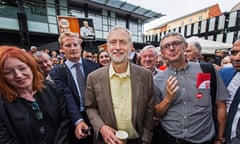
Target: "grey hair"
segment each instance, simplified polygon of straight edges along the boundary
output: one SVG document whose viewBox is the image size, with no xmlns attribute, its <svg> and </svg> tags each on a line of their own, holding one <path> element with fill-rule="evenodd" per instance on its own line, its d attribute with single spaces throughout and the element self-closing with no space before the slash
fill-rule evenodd
<svg viewBox="0 0 240 144">
<path fill-rule="evenodd" d="M 128 41 L 129 39 L 129 43 L 130 41 L 132 44 L 131 32 L 126 28 L 122 26 L 116 26 L 112 28 L 108 34 L 107 39 L 108 42 L 109 38 L 109 37 L 111 33 L 117 30 L 121 30 L 127 33 L 129 37 Z"/>
<path fill-rule="evenodd" d="M 162 48 L 162 41 L 166 38 L 170 37 L 171 36 L 179 36 L 180 37 L 182 42 L 187 43 L 185 38 L 181 33 L 175 32 L 169 32 L 165 35 L 164 35 L 160 42 L 160 48 Z"/>
<path fill-rule="evenodd" d="M 140 52 L 140 56 L 142 56 L 142 53 L 147 50 L 151 49 L 156 57 L 157 56 L 158 56 L 157 48 L 155 46 L 151 45 L 148 45 L 144 47 L 143 48 Z"/>
<path fill-rule="evenodd" d="M 42 51 L 37 51 L 37 52 L 33 54 L 33 57 L 36 59 L 40 57 L 45 57 L 49 59 L 51 59 L 51 57 L 46 53 Z"/>
<path fill-rule="evenodd" d="M 195 48 L 197 48 L 201 53 L 202 47 L 198 41 L 193 41 L 188 43 L 191 44 L 195 46 Z"/>
</svg>

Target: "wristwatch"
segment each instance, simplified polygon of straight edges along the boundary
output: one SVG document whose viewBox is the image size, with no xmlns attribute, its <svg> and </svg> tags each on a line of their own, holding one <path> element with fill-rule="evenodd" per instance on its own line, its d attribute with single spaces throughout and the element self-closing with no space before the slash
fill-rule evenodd
<svg viewBox="0 0 240 144">
<path fill-rule="evenodd" d="M 225 138 L 222 137 L 217 139 L 218 140 L 222 143 L 225 143 Z"/>
</svg>

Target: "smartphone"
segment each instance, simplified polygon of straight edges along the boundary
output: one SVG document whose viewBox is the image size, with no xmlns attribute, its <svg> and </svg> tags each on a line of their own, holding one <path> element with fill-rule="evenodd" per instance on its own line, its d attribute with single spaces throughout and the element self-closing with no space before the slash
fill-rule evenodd
<svg viewBox="0 0 240 144">
<path fill-rule="evenodd" d="M 82 132 L 86 134 L 88 134 L 88 132 L 93 128 L 89 127 L 87 129 L 83 129 Z"/>
</svg>

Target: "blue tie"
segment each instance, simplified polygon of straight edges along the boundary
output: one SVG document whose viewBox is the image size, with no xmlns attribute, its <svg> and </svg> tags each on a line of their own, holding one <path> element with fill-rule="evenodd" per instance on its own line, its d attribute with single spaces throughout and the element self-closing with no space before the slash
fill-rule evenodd
<svg viewBox="0 0 240 144">
<path fill-rule="evenodd" d="M 84 100 L 85 96 L 86 82 L 84 75 L 81 69 L 81 65 L 80 63 L 76 63 L 75 65 L 76 69 L 76 76 L 78 84 L 78 85 L 80 92 L 81 96 L 80 97 L 80 110 L 83 111 L 84 109 Z"/>
</svg>

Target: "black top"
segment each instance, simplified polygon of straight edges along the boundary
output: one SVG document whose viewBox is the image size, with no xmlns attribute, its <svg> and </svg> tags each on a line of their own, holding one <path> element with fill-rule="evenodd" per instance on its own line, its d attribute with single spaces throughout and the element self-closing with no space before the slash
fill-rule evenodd
<svg viewBox="0 0 240 144">
<path fill-rule="evenodd" d="M 3 99 L 0 99 L 0 143 L 7 143 L 30 144 L 63 144 L 67 142 L 69 129 L 71 122 L 69 116 L 66 111 L 64 99 L 62 95 L 54 84 L 50 82 L 45 82 L 46 87 L 44 88 L 42 92 L 37 92 L 34 96 L 37 100 L 34 102 L 30 102 L 19 98 L 12 102 L 8 102 Z"/>
</svg>

